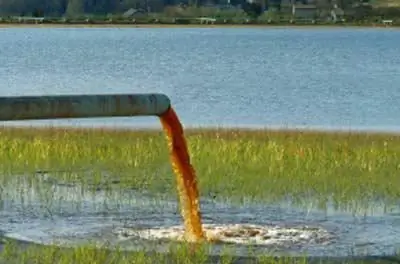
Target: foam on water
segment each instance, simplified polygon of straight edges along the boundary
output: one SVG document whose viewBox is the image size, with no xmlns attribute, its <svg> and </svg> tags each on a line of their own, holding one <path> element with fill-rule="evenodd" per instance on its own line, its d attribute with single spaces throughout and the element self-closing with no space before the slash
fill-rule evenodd
<svg viewBox="0 0 400 264">
<path fill-rule="evenodd" d="M 316 228 L 304 226 L 300 227 L 291 227 L 267 226 L 248 224 L 228 224 L 224 225 L 214 224 L 204 224 L 203 227 L 207 236 L 211 241 L 216 242 L 235 244 L 256 245 L 276 245 L 280 246 L 291 245 L 320 244 L 326 244 L 332 241 L 334 237 L 331 233 L 321 228 Z M 184 241 L 184 230 L 183 226 L 172 226 L 170 227 L 158 227 L 146 229 L 118 228 L 114 232 L 122 239 L 128 239 L 134 237 L 151 240 L 167 240 Z"/>
</svg>

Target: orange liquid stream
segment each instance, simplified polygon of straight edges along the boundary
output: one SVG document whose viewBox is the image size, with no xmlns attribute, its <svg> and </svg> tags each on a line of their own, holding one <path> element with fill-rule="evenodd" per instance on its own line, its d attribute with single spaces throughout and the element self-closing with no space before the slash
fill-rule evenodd
<svg viewBox="0 0 400 264">
<path fill-rule="evenodd" d="M 204 241 L 205 237 L 202 227 L 201 216 L 199 205 L 199 197 L 195 172 L 190 162 L 190 158 L 182 126 L 173 108 L 171 106 L 160 118 L 163 128 L 167 136 L 168 143 L 171 154 L 171 161 L 174 172 L 176 176 L 178 193 L 179 194 L 181 214 L 184 220 L 185 236 L 185 240 L 192 242 Z"/>
</svg>

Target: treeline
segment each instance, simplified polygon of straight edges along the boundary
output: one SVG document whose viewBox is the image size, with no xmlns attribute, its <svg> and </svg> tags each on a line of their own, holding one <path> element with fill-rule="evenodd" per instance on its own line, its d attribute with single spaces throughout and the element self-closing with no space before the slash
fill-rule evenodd
<svg viewBox="0 0 400 264">
<path fill-rule="evenodd" d="M 105 14 L 118 12 L 122 12 L 128 8 L 139 6 L 140 1 L 136 0 L 0 0 L 0 14 L 3 15 L 51 16 L 79 16 L 85 14 Z M 157 1 L 161 2 L 163 0 L 147 0 L 153 2 Z"/>
<path fill-rule="evenodd" d="M 379 22 L 384 19 L 392 19 L 397 25 L 400 20 L 400 7 L 373 7 L 370 5 L 363 5 L 361 6 L 350 7 L 344 10 L 345 12 L 345 18 L 349 21 L 361 21 L 363 20 L 373 22 Z"/>
<path fill-rule="evenodd" d="M 181 4 L 182 0 L 0 0 L 0 15 L 30 15 L 34 14 L 38 16 L 78 16 L 84 14 L 96 14 L 100 15 L 121 13 L 131 8 L 142 9 L 148 12 L 163 12 L 164 8 L 168 6 L 173 6 Z M 199 0 L 184 0 L 185 4 L 189 6 L 199 6 L 205 4 L 205 1 Z M 245 0 L 234 0 L 231 4 L 239 4 Z"/>
<path fill-rule="evenodd" d="M 214 8 L 204 8 L 203 5 L 208 4 L 226 4 L 226 0 L 186 0 L 182 6 L 182 0 L 0 0 L 0 16 L 20 16 L 51 17 L 80 17 L 88 14 L 93 15 L 105 16 L 109 14 L 121 14 L 131 8 L 140 9 L 150 13 L 162 13 L 167 16 L 173 17 L 181 16 L 185 13 L 188 14 L 184 16 L 213 16 L 217 12 L 222 13 Z M 348 20 L 379 19 L 393 19 L 400 18 L 400 8 L 392 7 L 383 7 L 375 8 L 368 4 L 368 0 L 339 0 L 339 7 L 343 7 Z M 251 4 L 244 0 L 230 0 L 231 5 L 242 5 L 243 9 L 243 14 L 237 11 L 230 11 L 236 13 L 230 15 L 237 16 L 246 15 L 254 18 L 263 15 L 265 9 L 269 7 L 274 7 L 275 12 L 282 13 L 280 10 L 281 0 L 257 0 Z M 330 0 L 315 0 L 318 7 L 320 2 L 325 3 L 324 8 L 328 10 L 332 5 Z"/>
</svg>

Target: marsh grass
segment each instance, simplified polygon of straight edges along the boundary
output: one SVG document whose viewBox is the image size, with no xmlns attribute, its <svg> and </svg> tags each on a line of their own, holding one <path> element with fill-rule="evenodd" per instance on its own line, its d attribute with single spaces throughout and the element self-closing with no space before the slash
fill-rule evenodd
<svg viewBox="0 0 400 264">
<path fill-rule="evenodd" d="M 167 252 L 163 253 L 156 252 L 136 251 L 135 252 L 123 251 L 117 247 L 105 249 L 88 244 L 73 248 L 66 248 L 55 245 L 51 246 L 34 245 L 22 246 L 14 241 L 7 240 L 3 242 L 3 249 L 0 254 L 0 263 L 15 264 L 29 264 L 33 263 L 48 264 L 84 264 L 88 263 L 95 264 L 147 264 L 160 263 L 183 264 L 203 264 L 207 263 L 232 264 L 307 264 L 337 264 L 341 263 L 356 264 L 380 264 L 399 263 L 400 259 L 396 255 L 385 257 L 359 258 L 310 258 L 306 256 L 292 257 L 288 256 L 276 257 L 266 255 L 245 257 L 236 257 L 234 253 L 234 248 L 226 248 L 222 255 L 214 256 L 209 254 L 210 245 L 204 244 L 193 248 L 193 245 L 185 244 L 171 246 Z"/>
<path fill-rule="evenodd" d="M 327 133 L 323 132 L 209 129 L 186 130 L 191 157 L 198 176 L 200 194 L 205 197 L 239 203 L 268 203 L 284 201 L 307 207 L 312 203 L 323 209 L 331 203 L 335 209 L 356 211 L 369 208 L 373 203 L 388 206 L 397 202 L 400 194 L 400 179 L 398 175 L 400 167 L 400 136 L 388 134 L 344 133 Z M 75 196 L 77 209 L 85 198 L 85 192 L 92 193 L 104 190 L 104 207 L 112 199 L 118 200 L 119 194 L 126 190 L 139 190 L 144 194 L 163 194 L 172 198 L 176 195 L 175 180 L 168 158 L 168 150 L 164 134 L 160 131 L 139 131 L 100 129 L 27 128 L 5 128 L 0 128 L 0 195 L 7 191 L 8 186 L 18 186 L 19 199 L 27 199 L 23 204 L 29 205 L 29 199 L 23 194 L 29 191 L 39 192 L 45 206 L 43 213 L 51 214 L 64 198 L 55 197 L 54 186 L 78 186 L 82 196 Z M 170 249 L 168 254 L 141 252 L 124 252 L 116 248 L 112 251 L 96 249 L 91 245 L 67 249 L 55 246 L 43 246 L 35 245 L 21 249 L 20 245 L 7 241 L 0 255 L 3 263 L 173 263 L 210 263 L 207 247 L 193 251 L 189 245 L 181 245 Z M 256 263 L 306 263 L 307 259 L 275 258 L 268 256 L 259 256 Z M 254 263 L 255 259 L 239 262 L 228 248 L 218 261 L 222 263 Z M 19 182 L 20 187 L 12 182 Z"/>
<path fill-rule="evenodd" d="M 302 206 L 309 206 L 310 201 L 322 210 L 330 203 L 335 209 L 356 211 L 361 208 L 366 208 L 373 203 L 388 205 L 396 202 L 400 195 L 400 179 L 398 175 L 400 168 L 400 136 L 388 134 L 372 134 L 363 133 L 286 131 L 209 129 L 186 130 L 192 161 L 196 170 L 201 196 L 241 203 L 248 201 L 264 203 L 286 201 Z M 175 195 L 175 179 L 169 162 L 167 145 L 164 135 L 161 131 L 138 131 L 103 129 L 26 128 L 1 128 L 0 133 L 0 165 L 1 179 L 3 183 L 20 174 L 34 175 L 36 170 L 53 171 L 49 180 L 66 184 L 80 183 L 90 190 L 108 189 L 114 191 L 128 189 Z M 31 180 L 36 181 L 37 177 L 32 175 Z"/>
<path fill-rule="evenodd" d="M 132 252 L 123 251 L 117 247 L 109 248 L 108 249 L 95 247 L 90 244 L 72 248 L 64 248 L 56 245 L 52 246 L 30 245 L 23 248 L 15 241 L 8 240 L 4 242 L 3 252 L 0 255 L 0 264 L 2 260 L 8 263 L 39 263 L 43 264 L 98 263 L 116 263 L 121 264 L 130 263 L 174 263 L 178 264 L 183 263 L 187 264 L 191 263 L 195 264 L 210 263 L 214 263 L 215 257 L 210 256 L 209 251 L 210 245 L 204 244 L 195 246 L 187 244 L 171 245 L 166 253 L 138 251 Z M 218 262 L 226 264 L 234 263 L 236 259 L 231 248 L 227 247 L 223 254 L 218 257 Z M 279 263 L 270 261 L 274 258 L 266 257 L 252 259 L 262 261 L 258 263 Z"/>
</svg>

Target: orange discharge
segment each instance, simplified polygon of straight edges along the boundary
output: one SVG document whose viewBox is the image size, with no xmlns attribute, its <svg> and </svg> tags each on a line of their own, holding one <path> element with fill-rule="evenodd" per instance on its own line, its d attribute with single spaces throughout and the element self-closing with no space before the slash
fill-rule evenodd
<svg viewBox="0 0 400 264">
<path fill-rule="evenodd" d="M 172 166 L 177 178 L 177 185 L 179 196 L 182 216 L 184 221 L 185 233 L 185 237 L 187 241 L 196 242 L 206 238 L 202 229 L 201 215 L 199 209 L 199 198 L 195 172 L 191 164 L 185 139 L 182 126 L 173 108 L 171 106 L 164 114 L 160 116 L 161 123 L 167 135 L 168 143 L 171 153 L 171 158 Z"/>
</svg>

